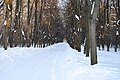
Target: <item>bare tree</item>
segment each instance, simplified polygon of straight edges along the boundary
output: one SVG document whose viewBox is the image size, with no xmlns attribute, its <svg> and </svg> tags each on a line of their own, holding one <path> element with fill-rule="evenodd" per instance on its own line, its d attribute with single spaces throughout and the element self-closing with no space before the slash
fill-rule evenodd
<svg viewBox="0 0 120 80">
<path fill-rule="evenodd" d="M 90 45 L 89 49 L 91 57 L 91 65 L 97 64 L 97 55 L 96 42 L 96 21 L 99 10 L 99 0 L 92 0 L 92 4 L 91 5 L 91 1 L 87 0 L 87 3 L 90 11 L 88 11 L 89 19 L 89 47 Z"/>
<path fill-rule="evenodd" d="M 8 41 L 8 31 L 10 27 L 11 21 L 12 16 L 11 18 L 12 14 L 12 4 L 13 0 L 5 0 L 6 10 L 5 16 L 5 20 L 4 25 L 5 25 L 4 32 L 4 49 L 6 50 L 7 49 Z"/>
</svg>

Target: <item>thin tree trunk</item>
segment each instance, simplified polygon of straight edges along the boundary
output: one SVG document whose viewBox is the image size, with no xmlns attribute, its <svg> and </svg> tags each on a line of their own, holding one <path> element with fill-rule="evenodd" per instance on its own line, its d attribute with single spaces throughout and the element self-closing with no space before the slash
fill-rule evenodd
<svg viewBox="0 0 120 80">
<path fill-rule="evenodd" d="M 8 28 L 9 24 L 8 26 L 9 20 L 8 15 L 9 11 L 7 9 L 7 4 L 6 6 L 6 12 L 5 19 L 5 23 L 4 36 L 4 49 L 7 50 L 8 38 Z"/>
<path fill-rule="evenodd" d="M 37 28 L 37 0 L 35 0 L 35 16 L 34 29 L 34 36 L 33 34 L 34 42 L 34 48 L 36 46 L 38 41 L 37 38 L 37 31 L 38 33 Z"/>
<path fill-rule="evenodd" d="M 88 5 L 86 1 L 85 2 L 85 11 L 86 15 L 85 19 L 86 21 L 85 26 L 86 24 L 86 38 L 84 50 L 84 54 L 86 54 L 86 57 L 89 57 L 89 46 L 90 48 L 89 43 L 89 26 L 88 21 L 89 23 L 89 18 L 88 13 L 89 7 L 87 7 Z"/>
<path fill-rule="evenodd" d="M 28 8 L 27 19 L 27 47 L 30 47 L 30 0 L 28 0 L 28 5 L 27 10 Z"/>
<path fill-rule="evenodd" d="M 15 22 L 13 34 L 14 42 L 14 43 L 15 48 L 18 44 L 19 40 L 19 34 L 18 36 L 19 32 L 18 34 L 19 24 L 19 0 L 16 0 L 16 4 L 15 15 Z"/>
</svg>

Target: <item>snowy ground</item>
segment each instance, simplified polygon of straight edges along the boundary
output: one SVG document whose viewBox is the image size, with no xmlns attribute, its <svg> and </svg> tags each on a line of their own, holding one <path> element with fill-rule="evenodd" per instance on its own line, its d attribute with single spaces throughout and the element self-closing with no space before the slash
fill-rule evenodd
<svg viewBox="0 0 120 80">
<path fill-rule="evenodd" d="M 92 66 L 91 67 L 89 58 L 86 58 L 84 54 L 83 55 L 83 50 L 82 52 L 78 52 L 75 50 L 71 49 L 67 43 L 59 43 L 43 49 L 39 48 L 32 48 L 34 47 L 28 48 L 13 48 L 9 49 L 6 51 L 2 48 L 0 48 L 0 80 L 120 80 L 120 52 L 119 50 L 116 54 L 114 51 L 109 52 L 105 51 L 98 51 L 98 59 L 99 63 L 96 65 Z"/>
</svg>

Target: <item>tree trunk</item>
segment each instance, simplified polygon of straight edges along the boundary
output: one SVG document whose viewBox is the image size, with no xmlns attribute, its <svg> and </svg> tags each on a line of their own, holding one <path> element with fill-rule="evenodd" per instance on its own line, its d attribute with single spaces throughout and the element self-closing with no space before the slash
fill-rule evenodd
<svg viewBox="0 0 120 80">
<path fill-rule="evenodd" d="M 8 40 L 8 31 L 9 31 L 12 19 L 12 0 L 6 1 L 8 0 L 5 1 L 6 9 L 5 19 L 5 23 L 4 26 L 5 24 L 4 33 L 4 49 L 7 50 Z M 9 9 L 8 7 L 9 4 Z M 9 16 L 10 16 L 10 17 L 9 18 Z"/>
<path fill-rule="evenodd" d="M 8 15 L 9 11 L 7 9 L 7 4 L 6 6 L 6 10 L 5 23 L 4 36 L 4 49 L 7 50 L 8 38 L 8 30 L 9 24 L 8 26 L 9 20 Z"/>
<path fill-rule="evenodd" d="M 90 9 L 91 11 L 87 14 L 90 15 L 89 24 L 89 46 L 90 48 L 89 47 L 91 61 L 91 65 L 97 64 L 97 55 L 96 42 L 96 21 L 97 17 L 99 10 L 98 12 L 99 8 L 99 0 L 94 0 L 92 3 L 92 8 Z M 88 4 L 89 9 L 91 6 L 91 2 L 88 0 L 86 0 Z"/>
<path fill-rule="evenodd" d="M 18 32 L 19 28 L 19 0 L 16 0 L 16 4 L 15 15 L 15 22 L 13 34 L 14 42 L 14 46 L 16 47 L 18 45 L 19 41 L 19 30 Z"/>
<path fill-rule="evenodd" d="M 38 30 L 37 25 L 37 0 L 35 0 L 35 16 L 34 29 L 34 33 L 33 37 L 34 41 L 34 47 L 36 47 L 38 40 L 37 39 L 37 35 L 38 31 L 37 28 Z"/>
<path fill-rule="evenodd" d="M 89 25 L 88 21 L 89 23 L 89 18 L 88 13 L 89 7 L 87 7 L 88 5 L 86 1 L 85 2 L 85 10 L 86 16 L 85 17 L 86 23 L 85 21 L 86 31 L 86 40 L 84 50 L 84 54 L 86 54 L 86 57 L 89 57 L 89 46 L 90 48 L 89 43 Z"/>
<path fill-rule="evenodd" d="M 30 23 L 30 0 L 28 0 L 28 4 L 27 7 L 28 5 L 27 10 L 28 10 L 27 17 L 27 47 L 30 47 L 30 26 L 31 28 Z"/>
<path fill-rule="evenodd" d="M 96 42 L 96 21 L 97 17 L 99 10 L 98 12 L 99 8 L 99 0 L 95 0 L 93 3 L 93 5 L 95 1 L 95 5 L 92 17 L 92 20 L 91 25 L 89 29 L 90 33 L 90 47 L 91 61 L 91 65 L 97 64 L 97 55 Z"/>
</svg>

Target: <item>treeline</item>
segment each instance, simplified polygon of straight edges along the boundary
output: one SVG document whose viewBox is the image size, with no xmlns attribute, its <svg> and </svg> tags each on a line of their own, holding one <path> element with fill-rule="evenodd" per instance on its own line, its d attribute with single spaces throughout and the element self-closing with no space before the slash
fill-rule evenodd
<svg viewBox="0 0 120 80">
<path fill-rule="evenodd" d="M 102 50 L 106 49 L 104 48 L 105 46 L 107 47 L 107 51 L 110 51 L 110 48 L 114 48 L 116 53 L 117 51 L 117 49 L 120 48 L 120 0 L 98 0 L 99 5 L 98 12 L 96 9 L 96 15 L 92 14 L 91 15 L 93 6 L 92 4 L 96 1 L 95 0 L 91 0 L 93 1 L 93 3 L 89 4 L 90 2 L 86 0 L 73 0 L 75 1 L 69 0 L 69 2 L 66 1 L 65 12 L 64 16 L 64 20 L 66 32 L 68 39 L 67 37 L 68 42 L 71 46 L 79 51 L 81 51 L 80 47 L 83 43 L 85 49 L 84 53 L 88 56 L 89 50 L 91 46 L 89 45 L 91 44 L 90 40 L 94 41 L 91 35 L 93 35 L 95 34 L 96 40 L 96 45 L 99 49 L 99 50 L 103 49 Z M 96 33 L 91 34 L 91 32 L 94 32 L 93 28 L 95 28 L 95 32 Z M 94 18 L 97 14 L 97 18 L 94 19 Z M 94 25 L 91 25 L 95 23 L 96 28 Z M 90 23 L 91 21 L 92 19 L 92 23 Z M 72 35 L 69 35 L 70 34 Z"/>
<path fill-rule="evenodd" d="M 29 46 L 40 47 L 45 47 L 52 44 L 59 42 L 61 42 L 65 35 L 65 32 L 61 29 L 63 29 L 63 25 L 61 20 L 60 17 L 59 9 L 58 5 L 58 1 L 56 0 L 4 0 L 9 2 L 4 2 L 4 6 L 2 7 L 1 8 L 1 22 L 0 24 L 2 25 L 1 28 L 1 33 L 0 31 L 1 37 L 0 44 L 4 46 L 5 49 L 7 49 L 7 46 L 14 47 L 18 46 L 25 47 L 23 46 L 31 47 Z"/>
<path fill-rule="evenodd" d="M 117 48 L 119 48 L 120 46 L 120 0 L 101 0 L 100 2 L 99 13 L 97 23 L 97 30 L 96 28 L 97 36 L 97 44 L 99 48 L 99 50 L 101 50 L 100 45 L 102 48 L 103 51 L 104 49 L 105 44 L 107 47 L 107 51 L 111 50 L 108 48 L 113 47 L 115 48 L 115 52 L 117 52 Z"/>
</svg>

